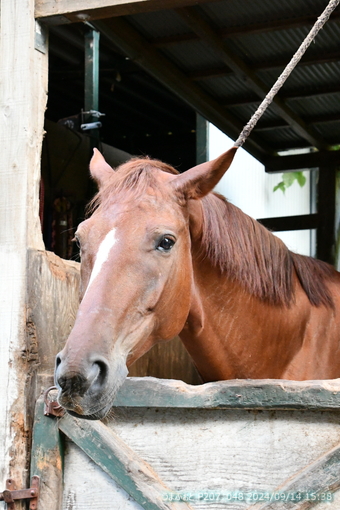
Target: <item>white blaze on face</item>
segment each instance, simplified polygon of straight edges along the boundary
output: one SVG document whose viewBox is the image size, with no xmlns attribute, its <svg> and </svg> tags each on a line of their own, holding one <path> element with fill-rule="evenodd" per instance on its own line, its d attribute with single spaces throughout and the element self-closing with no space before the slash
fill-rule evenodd
<svg viewBox="0 0 340 510">
<path fill-rule="evenodd" d="M 103 266 L 108 259 L 111 250 L 117 240 L 115 233 L 116 229 L 115 228 L 109 231 L 101 243 L 99 247 L 98 251 L 96 255 L 95 262 L 90 278 L 84 297 L 90 286 L 95 279 L 99 274 Z"/>
</svg>

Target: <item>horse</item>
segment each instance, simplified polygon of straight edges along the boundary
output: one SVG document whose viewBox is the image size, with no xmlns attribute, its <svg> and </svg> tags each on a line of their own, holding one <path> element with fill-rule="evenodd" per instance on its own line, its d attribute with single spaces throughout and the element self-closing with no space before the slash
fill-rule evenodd
<svg viewBox="0 0 340 510">
<path fill-rule="evenodd" d="M 100 419 L 108 413 L 117 392 L 128 374 L 128 367 L 158 342 L 165 342 L 179 335 L 196 366 L 204 382 L 239 378 L 264 379 L 332 379 L 340 376 L 340 273 L 324 262 L 293 253 L 275 235 L 212 190 L 232 163 L 237 147 L 233 147 L 214 160 L 197 166 L 181 174 L 165 163 L 147 158 L 134 158 L 113 170 L 96 148 L 90 164 L 90 173 L 100 189 L 91 204 L 92 214 L 80 224 L 75 235 L 81 253 L 81 300 L 74 326 L 64 348 L 56 357 L 55 382 L 59 390 L 59 403 L 72 415 L 87 419 Z"/>
</svg>

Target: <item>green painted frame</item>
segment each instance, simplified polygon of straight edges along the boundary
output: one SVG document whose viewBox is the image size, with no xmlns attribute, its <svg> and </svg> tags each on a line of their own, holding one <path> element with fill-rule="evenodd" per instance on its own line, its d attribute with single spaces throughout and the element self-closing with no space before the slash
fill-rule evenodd
<svg viewBox="0 0 340 510">
<path fill-rule="evenodd" d="M 281 410 L 285 409 L 300 410 L 340 410 L 340 379 L 332 380 L 294 381 L 265 379 L 267 380 L 233 380 L 208 383 L 197 386 L 193 386 L 178 380 L 168 380 L 149 377 L 136 378 L 128 378 L 118 394 L 113 404 L 116 407 L 166 407 L 217 409 L 254 409 Z"/>
</svg>

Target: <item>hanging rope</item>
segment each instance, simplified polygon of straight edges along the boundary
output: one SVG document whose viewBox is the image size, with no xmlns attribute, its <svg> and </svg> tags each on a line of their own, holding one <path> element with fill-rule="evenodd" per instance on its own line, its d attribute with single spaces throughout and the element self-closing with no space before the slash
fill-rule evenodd
<svg viewBox="0 0 340 510">
<path fill-rule="evenodd" d="M 249 121 L 243 129 L 233 146 L 241 147 L 250 134 L 256 124 L 274 98 L 306 51 L 309 46 L 316 36 L 317 34 L 327 21 L 334 10 L 339 4 L 340 0 L 331 0 L 326 8 L 318 19 L 298 50 L 294 55 L 284 70 L 279 77 Z"/>
</svg>

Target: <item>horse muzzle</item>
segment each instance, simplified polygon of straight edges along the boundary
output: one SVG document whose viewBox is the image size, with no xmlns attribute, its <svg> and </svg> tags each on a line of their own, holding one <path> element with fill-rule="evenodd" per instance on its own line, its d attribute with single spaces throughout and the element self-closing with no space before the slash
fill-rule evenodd
<svg viewBox="0 0 340 510">
<path fill-rule="evenodd" d="M 121 384 L 117 385 L 112 383 L 112 375 L 108 361 L 101 356 L 87 362 L 83 361 L 76 366 L 70 364 L 63 350 L 56 357 L 55 383 L 59 391 L 58 398 L 58 403 L 74 416 L 86 419 L 99 419 L 105 416 L 111 407 L 116 391 Z"/>
</svg>

